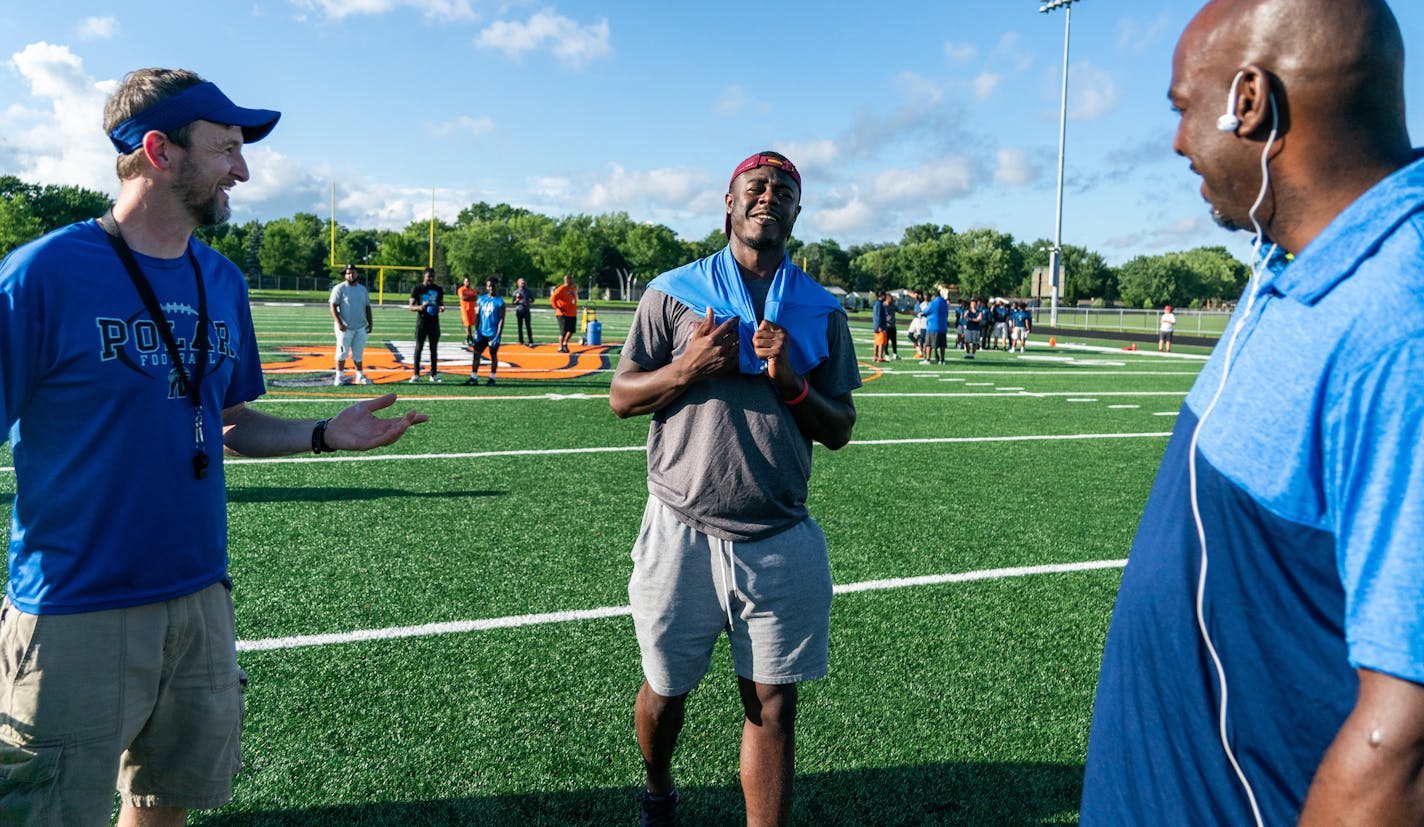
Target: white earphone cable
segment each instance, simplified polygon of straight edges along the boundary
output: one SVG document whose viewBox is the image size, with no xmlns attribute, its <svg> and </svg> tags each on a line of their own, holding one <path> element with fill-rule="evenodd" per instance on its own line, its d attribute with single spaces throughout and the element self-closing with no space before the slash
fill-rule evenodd
<svg viewBox="0 0 1424 827">
<path fill-rule="evenodd" d="M 1200 566 L 1196 595 L 1196 618 L 1200 634 L 1213 663 L 1219 687 L 1218 732 L 1224 752 L 1247 796 L 1257 827 L 1264 827 L 1264 821 L 1254 791 L 1236 756 L 1227 733 L 1228 690 L 1225 670 L 1207 626 L 1204 607 L 1208 564 L 1208 542 L 1200 507 L 1198 489 L 1198 444 L 1204 425 L 1223 395 L 1235 346 L 1256 301 L 1266 264 L 1277 252 L 1279 246 L 1273 243 L 1264 258 L 1260 253 L 1264 242 L 1264 232 L 1256 216 L 1269 189 L 1269 153 L 1276 139 L 1279 125 L 1278 111 L 1272 94 L 1272 127 L 1261 155 L 1261 187 L 1249 214 L 1255 233 L 1252 250 L 1254 263 L 1245 306 L 1232 329 L 1223 357 L 1218 385 L 1212 398 L 1195 425 L 1189 444 L 1189 476 L 1190 502 L 1200 547 Z M 1234 115 L 1236 82 L 1241 78 L 1239 73 L 1232 86 L 1229 114 Z"/>
</svg>

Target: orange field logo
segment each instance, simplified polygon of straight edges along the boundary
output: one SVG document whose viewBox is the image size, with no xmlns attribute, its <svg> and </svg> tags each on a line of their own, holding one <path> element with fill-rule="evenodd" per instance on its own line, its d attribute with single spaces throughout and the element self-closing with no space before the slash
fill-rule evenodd
<svg viewBox="0 0 1424 827">
<path fill-rule="evenodd" d="M 585 346 L 570 344 L 568 353 L 559 353 L 555 344 L 532 346 L 513 344 L 500 346 L 498 374 L 501 378 L 541 380 L 563 380 L 591 375 L 610 368 L 609 345 Z M 262 368 L 271 385 L 278 387 L 297 387 L 329 382 L 335 367 L 335 345 L 317 346 L 278 346 L 270 351 L 283 357 L 280 361 L 263 362 Z M 414 359 L 414 343 L 410 341 L 383 341 L 368 344 L 364 354 L 364 372 L 374 383 L 391 383 L 410 379 Z M 452 376 L 470 376 L 472 353 L 468 345 L 442 342 L 438 347 L 439 373 Z M 481 360 L 480 374 L 487 377 L 489 370 L 489 354 L 487 349 Z M 422 354 L 421 365 L 422 374 L 429 370 L 427 348 Z M 354 366 L 349 357 L 346 364 L 348 379 Z"/>
</svg>

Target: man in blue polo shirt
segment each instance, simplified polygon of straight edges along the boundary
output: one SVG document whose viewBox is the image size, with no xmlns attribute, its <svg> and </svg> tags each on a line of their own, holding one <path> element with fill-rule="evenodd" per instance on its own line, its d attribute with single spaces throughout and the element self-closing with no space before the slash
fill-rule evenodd
<svg viewBox="0 0 1424 827">
<path fill-rule="evenodd" d="M 944 363 L 948 327 L 949 307 L 947 302 L 936 289 L 925 310 L 926 325 L 925 332 L 927 343 L 925 358 L 920 364 Z"/>
<path fill-rule="evenodd" d="M 394 395 L 355 404 L 328 421 L 278 419 L 245 407 L 265 391 L 243 276 L 231 262 L 191 236 L 195 228 L 227 220 L 229 188 L 249 178 L 241 147 L 268 135 L 279 113 L 236 107 L 215 85 L 183 70 L 145 69 L 127 75 L 105 107 L 104 123 L 119 154 L 120 197 L 107 215 L 60 229 L 14 251 L 0 266 L 0 410 L 13 452 L 17 485 L 8 552 L 9 576 L 0 629 L 0 822 L 7 825 L 107 825 L 118 786 L 121 825 L 179 825 L 190 808 L 214 808 L 228 801 L 238 768 L 244 675 L 238 667 L 226 553 L 226 514 L 222 454 L 257 456 L 375 447 L 396 441 L 422 414 L 380 420 L 371 413 L 394 402 Z M 76 273 L 106 289 L 74 291 Z"/>
<path fill-rule="evenodd" d="M 1191 22 L 1176 48 L 1169 97 L 1181 115 L 1174 149 L 1190 161 L 1218 223 L 1229 229 L 1262 227 L 1264 239 L 1256 273 L 1229 329 L 1184 403 L 1124 573 L 1104 656 L 1090 736 L 1081 819 L 1083 825 L 1419 824 L 1424 818 L 1424 453 L 1424 155 L 1412 149 L 1405 126 L 1402 35 L 1384 0 L 1212 0 Z M 1365 335 L 1376 347 L 1350 346 Z"/>
</svg>

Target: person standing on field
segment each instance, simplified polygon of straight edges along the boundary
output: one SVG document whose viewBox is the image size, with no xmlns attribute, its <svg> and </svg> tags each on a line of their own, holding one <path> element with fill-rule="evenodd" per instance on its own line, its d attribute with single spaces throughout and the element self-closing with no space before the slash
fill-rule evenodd
<svg viewBox="0 0 1424 827">
<path fill-rule="evenodd" d="M 464 384 L 473 385 L 478 384 L 478 370 L 482 354 L 487 347 L 489 351 L 490 370 L 486 385 L 495 386 L 498 366 L 498 355 L 506 313 L 505 302 L 498 294 L 498 281 L 492 277 L 486 280 L 485 285 L 486 293 L 478 299 L 477 322 L 477 329 L 472 349 L 471 376 Z"/>
<path fill-rule="evenodd" d="M 1168 97 L 1179 118 L 1173 148 L 1191 166 L 1216 224 L 1257 232 L 1253 273 L 1229 326 L 1182 404 L 1123 572 L 1104 650 L 1089 735 L 1080 823 L 1086 827 L 1129 825 L 1416 825 L 1424 823 L 1424 346 L 1424 150 L 1410 146 L 1404 80 L 1405 43 L 1389 5 L 1381 0 L 1212 0 L 1195 15 L 1176 45 Z"/>
<path fill-rule="evenodd" d="M 557 317 L 560 333 L 558 352 L 569 353 L 569 342 L 576 328 L 577 312 L 577 291 L 572 274 L 563 276 L 563 283 L 552 292 L 550 301 Z"/>
<path fill-rule="evenodd" d="M 652 414 L 648 443 L 649 499 L 634 550 L 629 593 L 645 679 L 635 703 L 635 730 L 644 761 L 645 784 L 640 825 L 672 825 L 681 796 L 674 783 L 671 766 L 688 696 L 706 674 L 717 638 L 728 634 L 742 705 L 741 778 L 749 825 L 785 825 L 791 813 L 798 683 L 827 674 L 831 583 L 825 536 L 805 508 L 814 440 L 835 451 L 849 441 L 856 418 L 851 393 L 861 382 L 845 313 L 829 293 L 790 261 L 786 246 L 800 211 L 801 175 L 780 153 L 759 152 L 736 165 L 725 197 L 727 248 L 652 280 L 638 306 L 610 391 L 610 405 L 619 418 Z"/>
<path fill-rule="evenodd" d="M 429 341 L 430 359 L 429 382 L 440 383 L 437 352 L 441 332 L 439 315 L 444 312 L 444 289 L 435 282 L 434 268 L 426 267 L 422 275 L 422 283 L 413 289 L 407 309 L 417 314 L 413 374 L 409 381 L 413 383 L 419 379 L 422 350 Z"/>
<path fill-rule="evenodd" d="M 517 286 L 512 297 L 514 305 L 518 340 L 521 345 L 526 344 L 526 330 L 527 332 L 527 345 L 533 347 L 535 343 L 532 331 L 531 307 L 534 296 L 532 291 L 527 287 L 525 279 L 521 278 L 517 280 Z"/>
<path fill-rule="evenodd" d="M 186 70 L 144 69 L 127 74 L 105 104 L 103 124 L 118 154 L 119 196 L 105 216 L 63 227 L 15 250 L 0 265 L 0 433 L 11 442 L 16 483 L 4 604 L 0 608 L 0 825 L 108 825 L 118 792 L 119 827 L 177 827 L 190 811 L 227 804 L 239 765 L 245 674 L 238 666 L 228 549 L 223 455 L 258 457 L 368 449 L 392 443 L 426 417 L 414 412 L 384 420 L 372 414 L 396 401 L 394 395 L 358 402 L 328 420 L 284 420 L 246 407 L 265 391 L 244 277 L 237 267 L 192 234 L 229 218 L 229 190 L 250 177 L 242 146 L 263 139 L 278 122 L 279 112 L 235 106 L 215 85 Z M 105 286 L 96 290 L 73 290 L 79 278 Z"/>
<path fill-rule="evenodd" d="M 1159 319 L 1159 328 L 1158 351 L 1171 352 L 1174 328 L 1177 320 L 1171 305 L 1166 305 Z"/>
<path fill-rule="evenodd" d="M 472 345 L 474 341 L 473 333 L 476 322 L 476 304 L 480 296 L 480 292 L 472 287 L 470 277 L 465 277 L 457 291 L 460 307 L 462 324 L 465 330 L 465 345 Z"/>
<path fill-rule="evenodd" d="M 356 371 L 355 382 L 360 385 L 372 384 L 363 369 L 364 350 L 372 324 L 372 317 L 368 291 L 357 279 L 357 271 L 353 264 L 347 264 L 343 272 L 343 281 L 334 286 L 331 292 L 329 302 L 337 339 L 333 385 L 340 386 L 345 384 L 345 362 L 349 353 Z"/>
</svg>

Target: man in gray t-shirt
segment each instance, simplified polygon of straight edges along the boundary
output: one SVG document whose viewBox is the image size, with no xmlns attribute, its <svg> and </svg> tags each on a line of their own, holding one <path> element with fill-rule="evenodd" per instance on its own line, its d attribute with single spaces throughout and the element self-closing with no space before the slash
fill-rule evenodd
<svg viewBox="0 0 1424 827">
<path fill-rule="evenodd" d="M 357 384 L 372 384 L 364 371 L 364 351 L 372 320 L 371 307 L 367 289 L 357 281 L 357 271 L 354 265 L 347 264 L 343 272 L 343 281 L 334 286 L 330 294 L 329 305 L 335 328 L 336 341 L 334 385 L 344 385 L 345 362 L 349 353 L 355 365 Z"/>
<path fill-rule="evenodd" d="M 649 500 L 637 542 L 629 591 L 645 677 L 635 705 L 635 726 L 647 773 L 642 823 L 669 823 L 679 801 L 670 770 L 687 695 L 705 675 L 717 637 L 728 633 L 744 711 L 741 774 L 750 823 L 785 823 L 790 814 L 797 684 L 826 674 L 831 584 L 825 537 L 805 509 L 813 440 L 835 450 L 848 443 L 856 416 L 850 392 L 862 384 L 845 315 L 830 295 L 791 263 L 785 248 L 800 209 L 801 179 L 793 164 L 778 153 L 761 152 L 736 167 L 726 197 L 728 248 L 653 280 L 639 305 L 610 390 L 610 404 L 618 417 L 653 414 L 648 440 Z"/>
</svg>

